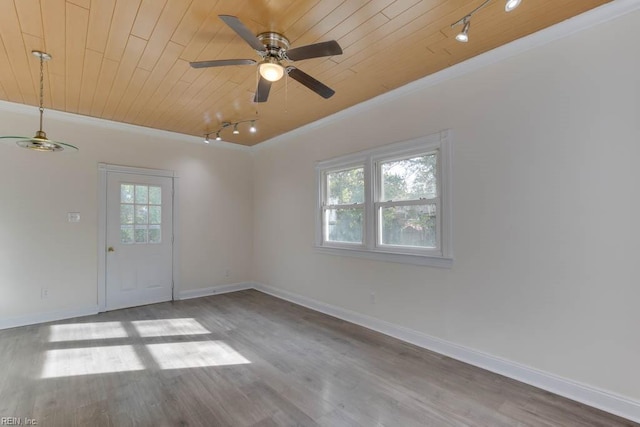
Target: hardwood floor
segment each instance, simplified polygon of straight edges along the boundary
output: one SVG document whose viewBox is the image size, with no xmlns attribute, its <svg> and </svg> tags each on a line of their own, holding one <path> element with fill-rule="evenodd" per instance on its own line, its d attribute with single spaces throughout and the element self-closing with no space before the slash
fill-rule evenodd
<svg viewBox="0 0 640 427">
<path fill-rule="evenodd" d="M 41 426 L 276 426 L 284 425 L 323 426 L 625 426 L 636 424 L 603 412 L 348 323 L 252 290 L 204 298 L 146 306 L 64 321 L 0 331 L 0 417 L 32 418 Z"/>
</svg>

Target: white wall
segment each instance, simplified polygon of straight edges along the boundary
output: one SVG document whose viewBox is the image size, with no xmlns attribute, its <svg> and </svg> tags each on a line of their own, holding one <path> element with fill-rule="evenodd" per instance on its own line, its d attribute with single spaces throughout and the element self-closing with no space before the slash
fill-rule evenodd
<svg viewBox="0 0 640 427">
<path fill-rule="evenodd" d="M 637 218 L 640 211 L 640 56 L 636 47 L 640 32 L 640 13 L 636 12 L 436 85 L 412 85 L 414 90 L 365 104 L 345 113 L 259 146 L 254 154 L 254 279 L 267 285 L 379 319 L 569 379 L 640 400 L 639 338 L 640 302 L 640 229 Z M 333 256 L 314 252 L 315 162 L 355 151 L 443 131 L 453 129 L 454 242 L 455 262 L 450 270 Z M 377 304 L 369 304 L 369 293 L 377 293 Z"/>
<path fill-rule="evenodd" d="M 179 234 L 181 291 L 249 280 L 252 248 L 252 179 L 250 154 L 246 151 L 218 146 L 205 146 L 195 138 L 125 126 L 114 126 L 104 122 L 47 111 L 44 117 L 44 127 L 50 138 L 80 146 L 77 153 L 40 153 L 18 148 L 13 144 L 0 143 L 0 321 L 15 318 L 23 319 L 46 313 L 95 307 L 97 302 L 98 166 L 100 162 L 122 165 L 172 170 L 179 176 Z M 38 125 L 37 107 L 15 108 L 5 103 L 0 114 L 0 135 L 33 135 Z M 67 222 L 67 212 L 81 212 L 81 223 L 73 224 Z M 43 300 L 40 295 L 42 286 L 49 289 L 49 299 Z"/>
</svg>

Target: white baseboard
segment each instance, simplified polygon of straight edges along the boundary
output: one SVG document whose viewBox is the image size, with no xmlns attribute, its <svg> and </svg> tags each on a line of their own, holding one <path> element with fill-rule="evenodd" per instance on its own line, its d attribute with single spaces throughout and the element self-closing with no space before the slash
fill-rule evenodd
<svg viewBox="0 0 640 427">
<path fill-rule="evenodd" d="M 466 347 L 447 341 L 404 327 L 306 297 L 284 290 L 262 284 L 256 283 L 252 286 L 259 291 L 279 298 L 379 332 L 418 346 L 536 387 L 636 422 L 640 422 L 640 402 L 614 393 L 568 379 L 527 366 Z"/>
<path fill-rule="evenodd" d="M 214 286 L 210 287 L 191 290 L 184 290 L 179 292 L 177 298 L 179 300 L 183 300 L 202 297 L 238 291 L 250 289 L 254 289 L 254 284 L 247 282 L 241 282 L 243 283 L 238 283 L 223 285 Z"/>
<path fill-rule="evenodd" d="M 86 306 L 88 307 L 75 308 L 28 315 L 8 318 L 0 318 L 0 330 L 23 326 L 49 322 L 85 316 L 98 314 L 98 306 Z"/>
</svg>

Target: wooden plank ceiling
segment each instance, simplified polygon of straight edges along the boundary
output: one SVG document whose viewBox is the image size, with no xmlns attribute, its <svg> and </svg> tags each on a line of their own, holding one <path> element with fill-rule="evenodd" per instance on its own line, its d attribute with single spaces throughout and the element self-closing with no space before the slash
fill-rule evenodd
<svg viewBox="0 0 640 427">
<path fill-rule="evenodd" d="M 509 14 L 504 11 L 505 0 L 495 0 L 473 16 L 469 42 L 465 44 L 454 41 L 460 26 L 453 29 L 449 26 L 480 4 L 481 0 L 165 0 L 0 0 L 0 99 L 31 105 L 38 105 L 39 62 L 30 52 L 35 49 L 47 52 L 54 58 L 45 65 L 45 107 L 58 110 L 192 135 L 200 135 L 217 130 L 222 123 L 258 118 L 258 132 L 252 135 L 241 126 L 239 135 L 233 135 L 228 127 L 221 133 L 224 140 L 250 146 L 331 114 L 608 2 L 610 0 L 523 0 L 519 8 Z M 285 35 L 293 47 L 335 39 L 343 47 L 344 55 L 297 61 L 296 66 L 334 89 L 337 93 L 327 101 L 289 77 L 273 84 L 268 102 L 257 104 L 253 101 L 257 78 L 257 66 L 234 66 L 193 70 L 189 61 L 236 58 L 260 59 L 255 51 L 217 17 L 221 14 L 235 15 L 253 32 L 275 31 Z M 82 141 L 66 141 L 81 146 Z M 38 113 L 34 108 L 34 126 Z"/>
</svg>

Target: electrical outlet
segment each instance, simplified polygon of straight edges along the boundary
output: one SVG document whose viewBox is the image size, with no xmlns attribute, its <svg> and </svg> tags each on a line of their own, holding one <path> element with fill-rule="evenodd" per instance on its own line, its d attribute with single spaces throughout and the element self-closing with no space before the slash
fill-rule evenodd
<svg viewBox="0 0 640 427">
<path fill-rule="evenodd" d="M 80 222 L 80 213 L 78 212 L 68 212 L 67 216 L 68 218 L 68 222 L 71 223 L 75 223 Z"/>
<path fill-rule="evenodd" d="M 370 303 L 371 304 L 376 304 L 376 294 L 375 292 L 371 292 L 370 295 L 370 299 L 369 297 Z"/>
<path fill-rule="evenodd" d="M 49 292 L 48 288 L 41 288 L 41 299 L 47 299 L 49 296 Z"/>
</svg>

